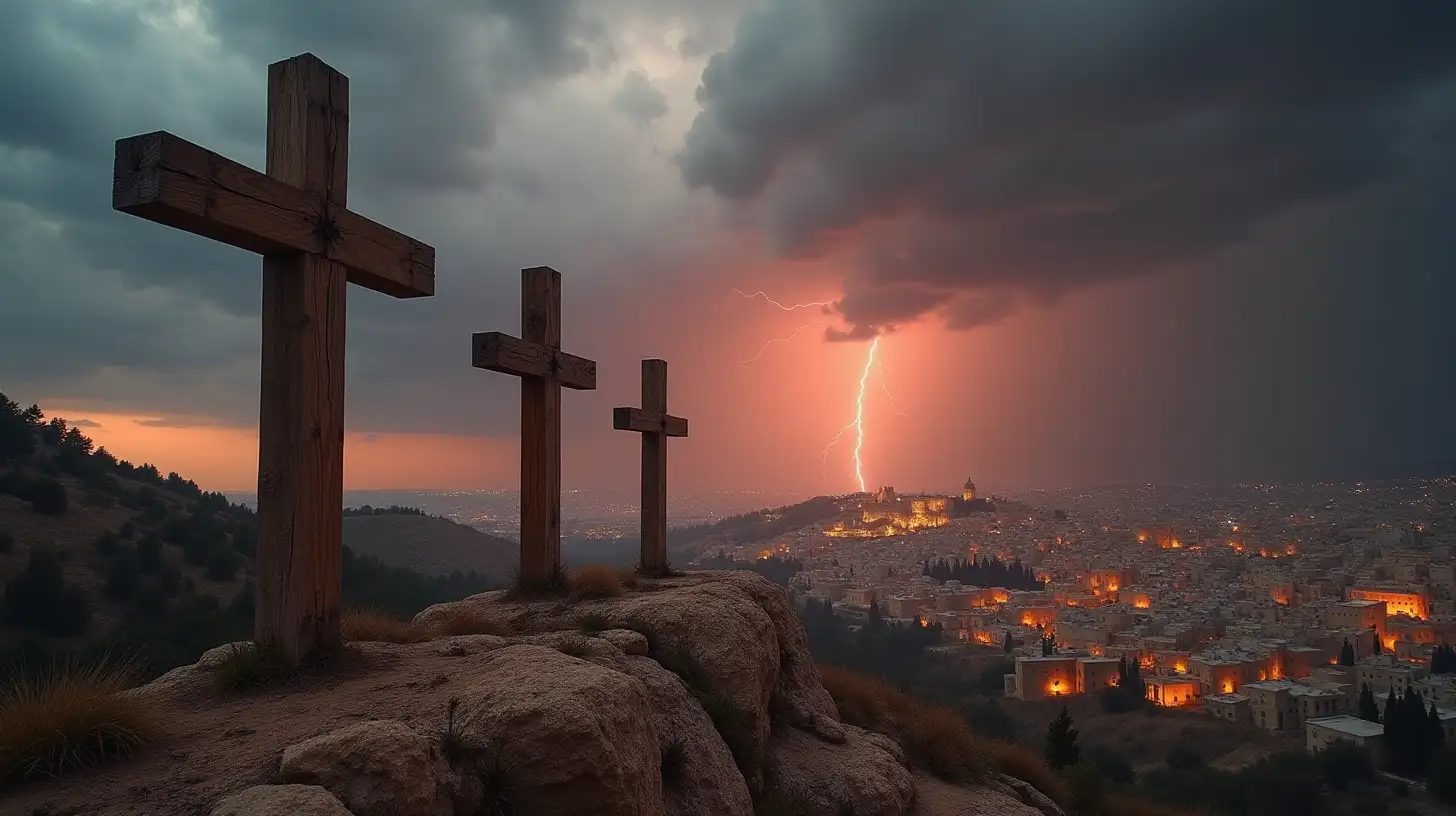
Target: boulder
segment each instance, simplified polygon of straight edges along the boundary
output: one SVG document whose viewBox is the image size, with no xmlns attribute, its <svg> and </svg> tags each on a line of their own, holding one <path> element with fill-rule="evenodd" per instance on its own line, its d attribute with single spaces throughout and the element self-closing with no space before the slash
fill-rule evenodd
<svg viewBox="0 0 1456 816">
<path fill-rule="evenodd" d="M 666 816 L 753 816 L 752 798 L 730 751 L 701 705 L 679 678 L 652 660 L 644 657 L 628 656 L 615 661 L 616 668 L 640 681 L 646 690 L 653 728 L 659 741 Z"/>
<path fill-rule="evenodd" d="M 513 811 L 548 816 L 589 813 L 605 816 L 646 816 L 663 812 L 659 742 L 652 725 L 652 714 L 643 683 L 627 674 L 538 645 L 512 645 L 488 654 L 476 675 L 461 680 L 466 684 L 459 696 L 459 725 L 448 741 L 447 758 L 458 767 L 469 768 L 484 782 L 485 803 L 508 801 Z"/>
<path fill-rule="evenodd" d="M 882 737 L 851 725 L 839 724 L 844 740 L 839 742 L 825 740 L 808 731 L 790 729 L 776 735 L 771 743 L 765 775 L 765 790 L 759 800 L 761 811 L 809 816 L 839 816 L 850 813 L 860 816 L 903 816 L 909 812 L 915 798 L 915 787 L 911 773 L 894 753 L 886 748 Z"/>
<path fill-rule="evenodd" d="M 382 720 L 360 723 L 327 733 L 288 748 L 283 753 L 280 769 L 282 779 L 286 782 L 320 786 L 331 793 L 357 816 L 443 816 L 455 812 L 448 794 L 442 796 L 440 765 L 435 743 L 401 722 Z"/>
<path fill-rule="evenodd" d="M 649 654 L 649 645 L 645 636 L 638 632 L 626 629 L 612 629 L 596 633 L 596 637 L 614 645 L 626 655 L 645 656 Z"/>
<path fill-rule="evenodd" d="M 916 816 L 1043 816 L 1043 811 L 1021 802 L 1014 792 L 1004 791 L 990 787 L 968 787 L 950 784 L 925 774 L 916 774 Z M 1057 809 L 1054 816 L 1061 816 L 1061 811 Z"/>
<path fill-rule="evenodd" d="M 261 785 L 248 788 L 226 797 L 218 802 L 210 812 L 211 816 L 354 816 L 339 800 L 324 788 L 312 785 L 286 784 L 282 785 Z"/>
</svg>

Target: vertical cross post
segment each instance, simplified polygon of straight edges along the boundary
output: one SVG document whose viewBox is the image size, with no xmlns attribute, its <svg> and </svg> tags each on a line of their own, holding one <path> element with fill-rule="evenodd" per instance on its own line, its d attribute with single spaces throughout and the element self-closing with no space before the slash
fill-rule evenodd
<svg viewBox="0 0 1456 816">
<path fill-rule="evenodd" d="M 596 386 L 596 363 L 561 351 L 561 273 L 546 266 L 522 270 L 522 338 L 517 338 L 498 332 L 478 333 L 472 337 L 473 366 L 521 377 L 521 529 L 519 583 L 524 588 L 542 588 L 558 584 L 562 577 L 560 546 L 561 516 L 561 434 L 560 389 L 593 390 Z"/>
<path fill-rule="evenodd" d="M 349 101 L 347 78 L 308 53 L 269 66 L 266 173 L 258 172 L 163 131 L 117 140 L 113 181 L 113 207 L 117 210 L 263 255 L 262 342 L 255 642 L 295 665 L 340 644 L 346 289 L 351 282 L 401 299 L 434 294 L 434 249 L 346 209 Z"/>
<path fill-rule="evenodd" d="M 664 575 L 669 569 L 667 550 L 667 456 L 666 441 L 668 437 L 687 437 L 688 431 L 687 420 L 667 413 L 667 362 L 660 359 L 642 360 L 642 408 L 620 407 L 614 409 L 614 429 L 639 432 L 642 436 L 641 449 L 641 527 L 640 571 L 648 575 Z"/>
<path fill-rule="evenodd" d="M 258 502 L 259 524 L 255 635 L 259 646 L 278 648 L 291 663 L 341 644 L 340 615 L 347 269 L 340 262 L 312 253 L 264 255 L 262 311 L 262 360 Z M 340 208 L 346 207 L 348 106 L 348 79 L 316 59 L 294 59 L 269 67 L 266 174 Z"/>
</svg>

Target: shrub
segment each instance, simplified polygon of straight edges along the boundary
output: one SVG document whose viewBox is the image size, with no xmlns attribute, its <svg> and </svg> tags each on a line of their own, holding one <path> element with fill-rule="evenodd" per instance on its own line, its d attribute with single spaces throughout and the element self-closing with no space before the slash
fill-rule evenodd
<svg viewBox="0 0 1456 816">
<path fill-rule="evenodd" d="M 212 552 L 208 559 L 205 574 L 208 579 L 216 581 L 230 581 L 234 579 L 238 566 L 237 558 L 231 551 L 224 549 L 219 549 Z"/>
<path fill-rule="evenodd" d="M 687 752 L 682 742 L 678 740 L 671 740 L 662 744 L 660 760 L 660 771 L 663 787 L 669 790 L 675 790 L 680 786 L 684 778 L 687 762 Z"/>
<path fill-rule="evenodd" d="M 613 622 L 605 616 L 598 613 L 588 613 L 576 617 L 576 625 L 581 631 L 588 632 L 600 632 L 615 628 Z"/>
<path fill-rule="evenodd" d="M 1316 754 L 1325 783 L 1334 791 L 1345 791 L 1352 785 L 1366 784 L 1374 780 L 1376 776 L 1375 766 L 1371 754 L 1365 748 L 1344 740 L 1337 740 Z"/>
<path fill-rule="evenodd" d="M 138 564 L 142 571 L 150 573 L 161 567 L 163 563 L 161 548 L 161 539 L 153 532 L 148 532 L 137 541 L 136 548 Z"/>
<path fill-rule="evenodd" d="M 7 582 L 4 600 L 4 607 L 7 618 L 16 625 L 58 637 L 68 637 L 82 634 L 89 623 L 91 613 L 86 593 L 78 587 L 67 586 L 64 580 L 60 558 L 49 549 L 38 547 L 31 550 L 27 568 Z"/>
<path fill-rule="evenodd" d="M 994 742 L 989 746 L 993 765 L 997 771 L 1027 783 L 1051 799 L 1065 810 L 1070 807 L 1071 795 L 1064 778 L 1051 769 L 1039 755 L 1019 744 L 1008 742 Z"/>
<path fill-rule="evenodd" d="M 1447 745 L 1433 760 L 1429 785 L 1429 790 L 1432 796 L 1442 803 L 1450 805 L 1456 805 L 1456 745 Z"/>
<path fill-rule="evenodd" d="M 603 565 L 587 565 L 570 571 L 567 580 L 571 595 L 575 600 L 594 600 L 620 596 L 624 590 L 621 570 Z"/>
<path fill-rule="evenodd" d="M 344 640 L 349 641 L 365 641 L 399 643 L 409 643 L 418 642 L 424 639 L 424 633 L 420 631 L 409 622 L 401 620 L 378 610 L 365 608 L 352 608 L 345 611 L 341 622 Z"/>
<path fill-rule="evenodd" d="M 1080 762 L 1066 769 L 1065 774 L 1073 810 L 1076 814 L 1095 814 L 1103 812 L 1106 798 L 1106 785 L 1095 766 L 1087 762 Z"/>
<path fill-rule="evenodd" d="M 66 488 L 60 483 L 54 479 L 42 478 L 32 482 L 29 489 L 33 511 L 46 515 L 64 515 L 67 511 L 69 502 Z"/>
<path fill-rule="evenodd" d="M 112 559 L 107 571 L 106 584 L 106 594 L 114 600 L 124 600 L 131 597 L 136 590 L 140 580 L 140 572 L 135 559 L 129 552 L 124 552 Z"/>
<path fill-rule="evenodd" d="M 1192 770 L 1202 767 L 1204 763 L 1202 756 L 1194 749 L 1185 745 L 1179 745 L 1169 751 L 1166 761 L 1169 768 L 1176 770 Z"/>
<path fill-rule="evenodd" d="M 158 732 L 156 714 L 136 698 L 121 694 L 133 677 L 132 665 L 100 661 L 87 667 L 73 663 L 58 666 L 38 677 L 19 672 L 0 692 L 0 783 L 11 784 L 39 777 L 54 777 L 71 770 L 128 755 L 149 743 Z"/>
<path fill-rule="evenodd" d="M 477 607 L 455 604 L 444 608 L 439 612 L 433 615 L 427 628 L 428 635 L 432 637 L 481 634 L 506 635 L 511 633 L 511 627 L 506 621 Z"/>
<path fill-rule="evenodd" d="M 944 780 L 959 784 L 967 784 L 983 779 L 989 770 L 990 764 L 984 740 L 974 735 L 956 711 L 943 707 L 918 707 L 911 712 L 903 727 L 902 742 L 912 761 Z"/>
</svg>

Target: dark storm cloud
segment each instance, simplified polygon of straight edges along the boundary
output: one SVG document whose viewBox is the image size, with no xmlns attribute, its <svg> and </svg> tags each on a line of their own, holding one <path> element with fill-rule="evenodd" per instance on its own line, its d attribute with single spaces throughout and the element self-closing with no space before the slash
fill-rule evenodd
<svg viewBox="0 0 1456 816">
<path fill-rule="evenodd" d="M 653 120 L 666 115 L 669 111 L 666 95 L 654 86 L 646 75 L 635 70 L 626 74 L 620 87 L 612 101 L 613 108 L 641 127 L 650 124 Z"/>
<path fill-rule="evenodd" d="M 1012 290 L 1043 302 L 1084 284 L 1206 263 L 1281 216 L 1421 173 L 1434 154 L 1413 148 L 1414 114 L 1456 76 L 1456 4 L 1407 2 L 1270 3 L 1254 0 L 986 3 L 955 0 L 773 0 L 745 14 L 732 46 L 710 60 L 697 95 L 703 108 L 686 138 L 680 164 L 685 181 L 754 208 L 785 255 L 808 256 L 855 251 L 862 266 L 840 307 L 857 338 L 911 319 L 903 292 L 915 292 L 920 315 L 940 308 L 950 327 L 966 328 L 1001 319 L 1017 300 Z"/>
</svg>

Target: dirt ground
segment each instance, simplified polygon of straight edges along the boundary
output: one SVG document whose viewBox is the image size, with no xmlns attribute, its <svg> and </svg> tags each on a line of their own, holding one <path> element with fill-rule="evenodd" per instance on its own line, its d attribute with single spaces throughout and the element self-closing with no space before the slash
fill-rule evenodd
<svg viewBox="0 0 1456 816">
<path fill-rule="evenodd" d="M 55 780 L 33 783 L 0 795 L 0 814 L 34 814 L 38 816 L 188 816 L 207 813 L 219 798 L 246 787 L 276 782 L 282 749 L 323 733 L 361 721 L 395 718 L 423 729 L 443 727 L 449 697 L 460 692 L 454 679 L 478 675 L 488 654 L 449 656 L 439 654 L 440 641 L 407 646 L 359 645 L 357 659 L 326 674 L 297 680 L 277 688 L 248 693 L 226 693 L 215 690 L 206 674 L 179 688 L 158 710 L 163 736 L 138 756 Z"/>
</svg>

